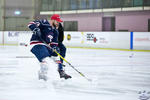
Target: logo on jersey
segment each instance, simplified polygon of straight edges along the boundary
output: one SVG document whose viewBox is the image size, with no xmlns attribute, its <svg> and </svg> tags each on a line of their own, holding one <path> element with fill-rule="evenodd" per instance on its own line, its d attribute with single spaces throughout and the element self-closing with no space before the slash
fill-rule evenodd
<svg viewBox="0 0 150 100">
<path fill-rule="evenodd" d="M 36 22 L 36 25 L 37 27 L 41 25 L 40 24 L 39 22 Z"/>
<path fill-rule="evenodd" d="M 53 36 L 49 35 L 48 36 L 49 40 L 50 38 L 50 43 L 53 38 Z"/>
</svg>

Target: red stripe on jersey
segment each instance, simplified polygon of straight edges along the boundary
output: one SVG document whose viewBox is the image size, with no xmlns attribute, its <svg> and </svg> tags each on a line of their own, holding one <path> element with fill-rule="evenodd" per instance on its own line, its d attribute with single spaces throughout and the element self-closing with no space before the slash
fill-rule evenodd
<svg viewBox="0 0 150 100">
<path fill-rule="evenodd" d="M 33 22 L 30 22 L 28 25 L 28 27 L 33 24 L 37 24 Z"/>
<path fill-rule="evenodd" d="M 54 42 L 51 42 L 50 45 L 56 45 L 57 47 L 58 43 Z"/>
<path fill-rule="evenodd" d="M 44 42 L 41 42 L 37 41 L 39 42 L 30 42 L 30 45 L 35 44 L 40 44 Z"/>
<path fill-rule="evenodd" d="M 29 22 L 29 24 L 37 24 L 34 22 Z"/>
</svg>

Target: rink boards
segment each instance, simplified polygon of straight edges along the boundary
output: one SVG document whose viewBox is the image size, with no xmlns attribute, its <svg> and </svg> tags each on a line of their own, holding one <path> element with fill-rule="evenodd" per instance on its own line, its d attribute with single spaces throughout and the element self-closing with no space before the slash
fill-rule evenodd
<svg viewBox="0 0 150 100">
<path fill-rule="evenodd" d="M 78 47 L 95 48 L 109 48 L 116 49 L 139 50 L 150 50 L 150 32 L 65 32 L 64 40 L 64 44 L 69 47 Z M 31 38 L 32 32 L 28 31 L 3 31 L 5 32 L 0 32 L 0 44 L 3 45 L 20 45 L 29 44 L 30 38 Z"/>
</svg>

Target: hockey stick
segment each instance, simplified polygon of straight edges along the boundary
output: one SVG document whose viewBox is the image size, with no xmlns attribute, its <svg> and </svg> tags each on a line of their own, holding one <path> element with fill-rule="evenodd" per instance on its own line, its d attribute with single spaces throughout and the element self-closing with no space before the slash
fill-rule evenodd
<svg viewBox="0 0 150 100">
<path fill-rule="evenodd" d="M 87 80 L 90 81 L 92 81 L 92 79 L 87 78 L 84 74 L 79 71 L 72 65 L 70 64 L 72 63 L 70 63 L 63 57 L 55 50 L 50 47 L 50 45 L 49 45 L 41 38 L 40 37 L 41 40 L 47 47 L 51 49 L 61 58 L 67 63 L 68 63 L 70 67 L 71 67 L 83 77 Z"/>
<path fill-rule="evenodd" d="M 16 58 L 36 58 L 33 56 L 16 56 Z M 24 47 L 30 46 L 26 43 L 21 43 L 18 45 L 22 46 L 26 46 Z M 53 59 L 53 61 L 57 64 L 58 64 L 56 60 Z M 66 66 L 62 63 L 61 63 L 64 68 Z"/>
<path fill-rule="evenodd" d="M 41 33 L 39 28 L 35 28 L 33 31 L 34 34 L 38 34 L 37 35 L 40 39 L 47 47 L 51 49 L 61 58 L 67 63 L 71 66 L 69 67 L 71 67 L 76 71 L 83 77 L 89 81 L 93 81 L 90 79 L 89 79 L 83 74 L 79 71 L 73 66 L 70 64 L 72 63 L 70 63 L 63 57 L 54 49 L 50 47 L 51 46 L 47 44 L 41 37 Z M 26 44 L 25 46 L 27 46 Z M 24 45 L 24 44 L 23 43 L 23 45 Z"/>
<path fill-rule="evenodd" d="M 63 57 L 55 50 L 53 50 L 55 53 L 67 63 L 71 66 L 69 67 L 71 67 L 76 71 L 82 76 L 89 81 L 92 81 L 92 79 L 87 78 L 84 74 L 79 71 L 72 65 L 70 64 L 72 63 L 70 63 Z"/>
<path fill-rule="evenodd" d="M 92 81 L 92 79 L 87 78 L 84 74 L 79 71 L 70 63 L 63 57 L 55 50 L 50 47 L 51 46 L 47 44 L 44 40 L 40 38 L 40 39 L 47 47 L 51 49 L 62 59 L 67 63 L 69 63 L 67 64 L 71 67 L 83 77 L 87 80 L 90 81 Z M 28 44 L 24 43 L 19 44 L 22 46 L 28 46 Z M 64 64 L 63 66 L 65 66 Z"/>
</svg>

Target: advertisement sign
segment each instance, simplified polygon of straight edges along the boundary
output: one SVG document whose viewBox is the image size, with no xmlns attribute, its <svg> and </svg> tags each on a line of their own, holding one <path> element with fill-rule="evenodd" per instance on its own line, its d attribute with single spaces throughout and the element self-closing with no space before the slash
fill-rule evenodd
<svg viewBox="0 0 150 100">
<path fill-rule="evenodd" d="M 5 44 L 17 44 L 18 43 L 19 33 L 18 31 L 6 31 L 5 30 L 4 35 Z"/>
<path fill-rule="evenodd" d="M 106 34 L 102 32 L 85 32 L 86 36 L 86 39 L 87 43 L 91 43 L 100 44 L 108 44 L 109 42 L 109 34 L 106 33 Z"/>
<path fill-rule="evenodd" d="M 109 37 L 110 39 L 109 33 L 97 32 L 84 32 L 85 36 L 85 42 L 86 44 L 90 44 L 101 47 L 101 46 L 108 45 L 109 45 L 110 42 L 108 41 L 110 40 Z"/>
<path fill-rule="evenodd" d="M 103 47 L 107 45 L 109 45 L 110 41 L 109 42 L 110 35 L 109 33 L 97 32 L 65 32 L 65 36 L 64 43 L 68 46 L 76 46 L 83 47 L 81 46 L 86 47 Z"/>
<path fill-rule="evenodd" d="M 133 40 L 134 46 L 145 46 L 150 47 L 150 32 L 134 32 L 134 36 Z"/>
<path fill-rule="evenodd" d="M 129 49 L 130 47 L 130 32 L 65 32 L 65 38 L 64 42 L 66 46 L 71 46 L 84 47 L 88 47 L 105 48 L 114 48 Z"/>
<path fill-rule="evenodd" d="M 82 36 L 81 32 L 65 32 L 64 35 L 64 43 L 70 46 L 71 45 L 77 45 L 82 44 L 83 40 L 83 34 Z"/>
<path fill-rule="evenodd" d="M 109 48 L 126 49 L 130 49 L 131 41 L 131 32 L 67 32 L 67 30 L 64 34 L 64 42 L 63 42 L 66 46 L 75 47 L 84 47 Z M 0 44 L 19 44 L 20 42 L 21 46 L 23 44 L 28 44 L 30 43 L 30 39 L 32 35 L 32 32 L 30 31 L 1 31 L 0 34 Z M 134 51 L 135 50 L 150 50 L 150 32 L 133 32 L 133 37 L 132 42 Z"/>
<path fill-rule="evenodd" d="M 9 31 L 6 33 L 7 37 L 7 41 L 18 41 L 19 32 L 11 31 Z"/>
</svg>

